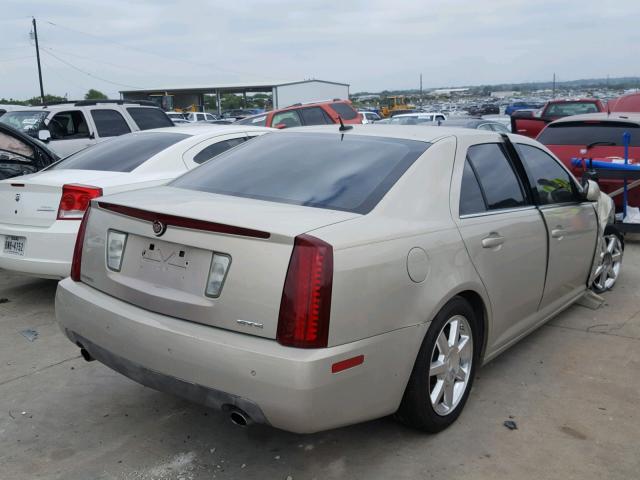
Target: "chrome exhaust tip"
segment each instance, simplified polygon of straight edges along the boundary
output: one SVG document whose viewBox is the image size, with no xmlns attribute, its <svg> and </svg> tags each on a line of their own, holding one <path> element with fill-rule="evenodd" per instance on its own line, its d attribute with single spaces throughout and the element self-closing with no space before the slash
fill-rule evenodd
<svg viewBox="0 0 640 480">
<path fill-rule="evenodd" d="M 246 427 L 252 423 L 251 419 L 246 413 L 239 409 L 234 409 L 230 412 L 229 417 L 232 423 L 238 426 L 242 427 Z"/>
</svg>

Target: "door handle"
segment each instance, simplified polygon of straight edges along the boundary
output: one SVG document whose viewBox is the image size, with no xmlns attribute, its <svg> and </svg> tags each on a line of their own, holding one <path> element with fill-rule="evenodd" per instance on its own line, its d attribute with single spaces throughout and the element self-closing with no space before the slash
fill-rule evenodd
<svg viewBox="0 0 640 480">
<path fill-rule="evenodd" d="M 567 232 L 561 226 L 557 226 L 556 228 L 551 230 L 551 236 L 560 240 L 561 239 L 565 236 Z"/>
<path fill-rule="evenodd" d="M 483 248 L 493 248 L 501 246 L 505 242 L 505 238 L 496 232 L 491 232 L 488 236 L 482 239 L 481 243 Z"/>
</svg>

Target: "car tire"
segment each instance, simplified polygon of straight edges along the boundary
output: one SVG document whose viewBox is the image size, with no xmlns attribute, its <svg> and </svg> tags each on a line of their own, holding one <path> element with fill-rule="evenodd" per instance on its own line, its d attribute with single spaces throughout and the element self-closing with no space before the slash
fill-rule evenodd
<svg viewBox="0 0 640 480">
<path fill-rule="evenodd" d="M 478 337 L 477 318 L 471 305 L 462 297 L 456 296 L 443 307 L 431 323 L 421 347 L 399 409 L 396 416 L 401 422 L 413 428 L 432 433 L 436 433 L 446 428 L 456 420 L 464 407 L 471 389 L 476 368 L 479 362 L 480 341 Z M 457 333 L 451 329 L 456 328 L 453 323 L 457 323 Z M 465 380 L 460 380 L 463 375 Z"/>
<path fill-rule="evenodd" d="M 600 254 L 599 261 L 600 262 L 597 268 L 600 272 L 596 274 L 591 286 L 591 288 L 594 292 L 599 294 L 608 291 L 614 287 L 620 274 L 624 250 L 624 237 L 614 226 L 608 225 L 604 232 L 604 240 Z"/>
</svg>

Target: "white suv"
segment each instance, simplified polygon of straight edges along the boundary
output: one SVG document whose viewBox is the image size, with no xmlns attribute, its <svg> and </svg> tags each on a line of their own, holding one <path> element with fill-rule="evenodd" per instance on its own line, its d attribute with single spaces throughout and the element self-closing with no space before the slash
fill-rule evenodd
<svg viewBox="0 0 640 480">
<path fill-rule="evenodd" d="M 108 138 L 136 131 L 164 127 L 173 126 L 172 122 L 163 111 L 151 102 L 141 101 L 109 100 L 83 100 L 29 107 L 24 107 L 10 111 L 0 117 L 1 122 L 48 143 L 49 148 L 62 157 L 69 155 Z"/>
</svg>

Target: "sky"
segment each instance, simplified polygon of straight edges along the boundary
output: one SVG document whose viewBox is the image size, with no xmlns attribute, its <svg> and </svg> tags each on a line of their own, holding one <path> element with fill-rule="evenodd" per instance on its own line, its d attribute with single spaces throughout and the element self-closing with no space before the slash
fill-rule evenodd
<svg viewBox="0 0 640 480">
<path fill-rule="evenodd" d="M 295 80 L 311 78 L 350 83 L 352 92 L 418 88 L 420 72 L 425 88 L 551 80 L 554 72 L 559 80 L 628 76 L 640 76 L 640 0 L 595 1 L 591 0 L 473 0 L 224 0 L 211 1 L 153 0 L 59 0 L 53 1 L 3 0 L 0 21 L 0 97 L 23 99 L 39 94 L 34 44 L 30 37 L 32 15 L 37 21 L 45 92 L 80 99 L 88 89 L 95 88 L 116 99 L 120 89 L 244 82 Z"/>
</svg>

